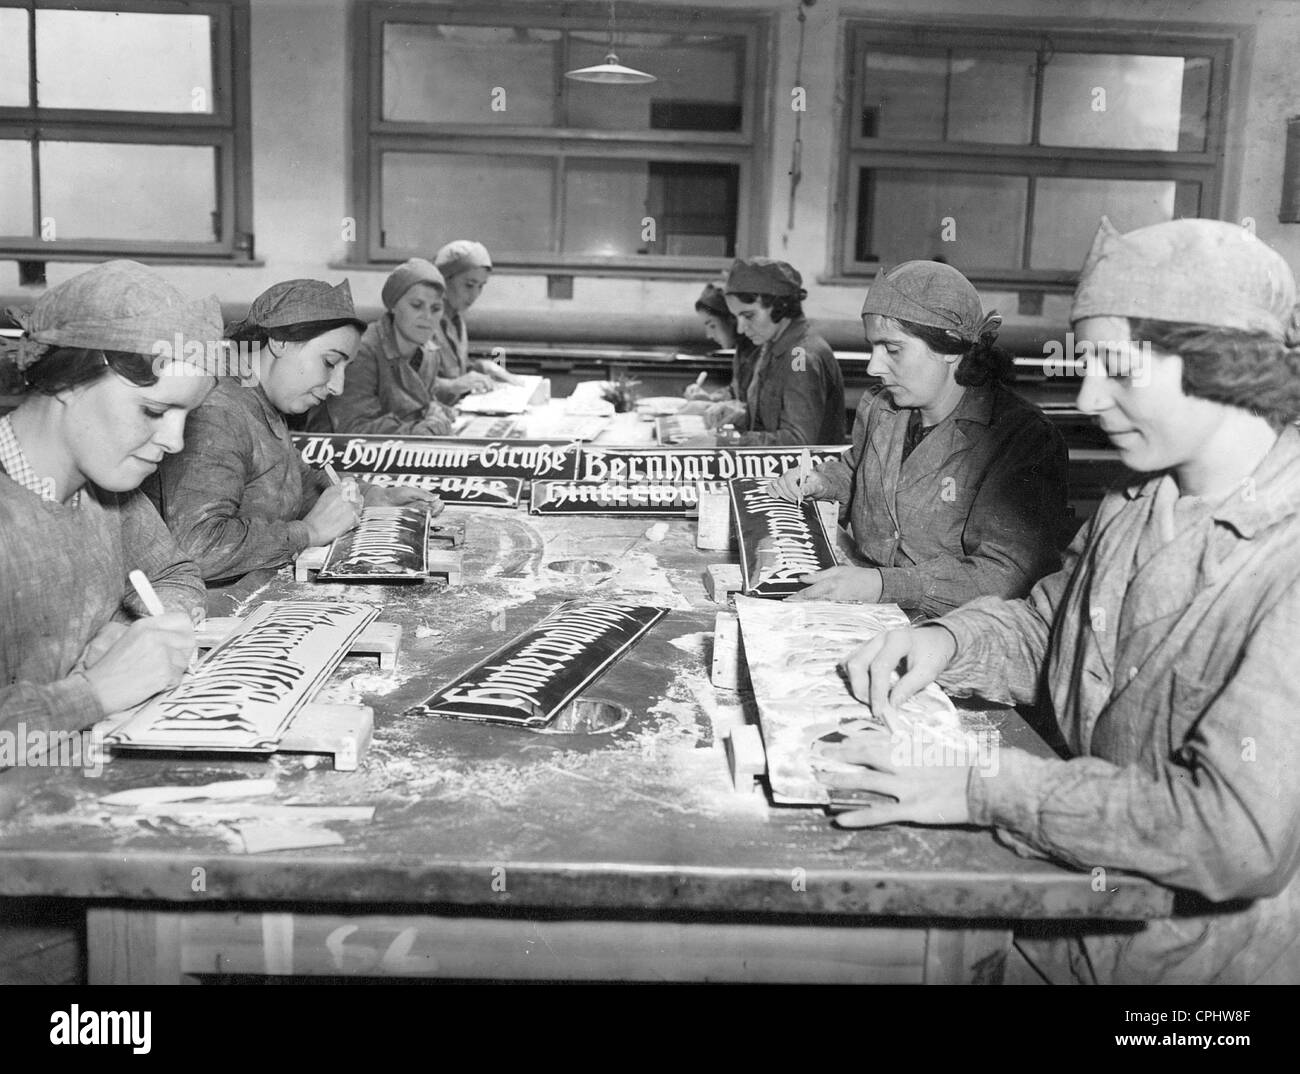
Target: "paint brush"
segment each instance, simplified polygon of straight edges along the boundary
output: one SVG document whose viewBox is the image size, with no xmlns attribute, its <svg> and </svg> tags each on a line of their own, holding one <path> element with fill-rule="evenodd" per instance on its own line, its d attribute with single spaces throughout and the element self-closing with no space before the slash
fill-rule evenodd
<svg viewBox="0 0 1300 1074">
<path fill-rule="evenodd" d="M 137 593 L 150 616 L 161 616 L 166 614 L 166 610 L 147 577 L 142 571 L 137 569 L 129 572 L 128 578 Z"/>
<path fill-rule="evenodd" d="M 129 571 L 128 578 L 150 616 L 155 617 L 165 615 L 166 609 L 157 595 L 148 578 L 140 569 Z M 195 667 L 198 659 L 197 652 L 191 655 L 187 670 L 192 671 Z"/>
<path fill-rule="evenodd" d="M 694 383 L 694 387 L 700 388 L 708 377 L 708 370 L 700 372 Z"/>
<path fill-rule="evenodd" d="M 325 464 L 324 469 L 332 484 L 336 486 L 341 486 L 341 494 L 344 499 L 359 507 L 361 500 L 356 480 L 349 478 L 346 484 L 331 464 Z"/>
</svg>

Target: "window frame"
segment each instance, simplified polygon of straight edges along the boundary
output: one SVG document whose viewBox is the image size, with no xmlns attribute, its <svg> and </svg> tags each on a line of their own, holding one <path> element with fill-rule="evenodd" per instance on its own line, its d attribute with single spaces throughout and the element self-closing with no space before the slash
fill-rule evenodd
<svg viewBox="0 0 1300 1074">
<path fill-rule="evenodd" d="M 566 159 L 616 159 L 676 163 L 715 163 L 738 166 L 735 257 L 763 247 L 764 223 L 761 212 L 767 181 L 763 139 L 770 104 L 761 90 L 763 72 L 771 62 L 767 45 L 772 14 L 755 10 L 705 11 L 619 4 L 617 33 L 717 32 L 746 39 L 742 78 L 742 123 L 740 131 L 610 130 L 565 127 L 495 126 L 485 129 L 469 124 L 383 120 L 382 112 L 384 24 L 408 22 L 594 31 L 608 28 L 609 10 L 601 5 L 570 3 L 492 6 L 491 10 L 381 0 L 354 4 L 352 30 L 353 83 L 364 90 L 353 95 L 351 199 L 357 224 L 353 263 L 379 267 L 395 265 L 412 256 L 431 256 L 428 250 L 382 244 L 382 155 L 386 152 L 547 157 L 556 161 L 552 205 L 555 239 L 551 252 L 492 250 L 496 267 L 566 273 L 597 270 L 615 275 L 698 275 L 726 268 L 730 257 L 665 255 L 604 256 L 562 253 L 565 193 L 562 175 Z M 556 93 L 565 92 L 569 37 L 565 33 L 557 44 Z"/>
<path fill-rule="evenodd" d="M 1027 267 L 1033 238 L 1034 178 L 1065 178 L 1199 182 L 1201 217 L 1216 217 L 1221 213 L 1225 184 L 1225 150 L 1235 38 L 1228 32 L 1198 32 L 1192 28 L 1134 24 L 1123 32 L 1044 24 L 968 25 L 952 22 L 907 22 L 846 18 L 842 42 L 847 91 L 841 119 L 841 162 L 838 170 L 838 195 L 833 216 L 833 273 L 855 281 L 877 275 L 883 264 L 876 260 L 859 261 L 854 257 L 859 205 L 859 168 L 978 173 L 1029 178 L 1021 253 Z M 1044 69 L 1039 65 L 1035 81 L 1031 145 L 871 138 L 861 135 L 859 108 L 866 52 L 895 47 L 1040 51 L 1046 41 L 1056 52 L 1211 58 L 1205 149 L 1196 152 L 1038 145 Z M 965 274 L 980 283 L 1064 289 L 1077 283 L 1078 270 L 973 266 Z"/>
<path fill-rule="evenodd" d="M 152 240 L 30 238 L 0 235 L 0 257 L 25 261 L 98 260 L 108 256 L 128 256 L 155 261 L 249 261 L 253 260 L 251 102 L 249 0 L 188 0 L 183 6 L 161 0 L 28 0 L 0 5 L 28 12 L 28 106 L 0 107 L 0 138 L 27 141 L 32 155 L 33 233 L 41 235 L 39 141 L 85 141 L 108 144 L 211 146 L 215 154 L 215 204 L 219 235 L 211 242 Z M 212 113 L 110 111 L 79 108 L 43 108 L 33 104 L 37 76 L 35 14 L 42 9 L 209 16 L 212 33 Z"/>
</svg>

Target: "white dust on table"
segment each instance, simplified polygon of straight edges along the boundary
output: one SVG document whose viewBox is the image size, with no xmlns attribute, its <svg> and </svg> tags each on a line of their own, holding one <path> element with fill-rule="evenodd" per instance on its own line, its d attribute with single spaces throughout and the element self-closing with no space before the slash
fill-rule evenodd
<svg viewBox="0 0 1300 1074">
<path fill-rule="evenodd" d="M 766 816 L 766 804 L 761 794 L 738 793 L 733 789 L 720 736 L 708 729 L 725 723 L 697 655 L 678 661 L 667 694 L 643 714 L 634 714 L 627 726 L 606 736 L 583 736 L 584 749 L 556 749 L 560 736 L 539 736 L 508 760 L 466 759 L 455 749 L 420 740 L 427 729 L 419 717 L 402 718 L 378 729 L 357 773 L 316 772 L 298 791 L 296 799 L 397 805 L 434 801 L 481 810 L 530 812 L 539 801 L 549 809 L 581 813 L 594 795 L 661 816 L 679 816 L 687 826 L 696 818 L 742 815 L 760 819 Z"/>
</svg>

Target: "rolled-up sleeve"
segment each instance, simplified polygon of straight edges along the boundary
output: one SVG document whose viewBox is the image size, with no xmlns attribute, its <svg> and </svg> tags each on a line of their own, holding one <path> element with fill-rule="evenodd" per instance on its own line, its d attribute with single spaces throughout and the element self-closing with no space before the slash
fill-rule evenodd
<svg viewBox="0 0 1300 1074">
<path fill-rule="evenodd" d="M 943 554 L 905 567 L 881 566 L 882 601 L 897 603 L 935 618 L 986 594 L 1012 598 L 1026 594 L 1033 582 L 1059 566 L 1058 540 L 1066 511 L 1068 453 L 1061 435 L 1051 424 L 1045 421 L 1033 424 L 1009 442 L 993 462 L 976 491 L 962 535 L 963 554 Z"/>
<path fill-rule="evenodd" d="M 303 521 L 241 516 L 240 510 L 249 477 L 247 468 L 255 450 L 248 430 L 222 408 L 200 407 L 189 415 L 186 428 L 187 449 L 165 461 L 161 476 L 166 523 L 182 550 L 194 559 L 206 581 L 239 577 L 255 569 L 280 566 L 288 563 L 309 545 L 309 529 Z"/>
<path fill-rule="evenodd" d="M 996 777 L 972 777 L 967 791 L 972 821 L 1005 829 L 1036 850 L 1086 869 L 1102 866 L 1135 872 L 1172 887 L 1194 891 L 1214 901 L 1272 896 L 1286 886 L 1300 861 L 1300 796 L 1293 791 L 1300 766 L 1300 736 L 1295 732 L 1300 692 L 1293 670 L 1295 637 L 1300 636 L 1300 582 L 1287 589 L 1253 628 L 1228 680 L 1202 684 L 1199 675 L 1204 663 L 1189 653 L 1182 659 L 1186 672 L 1158 691 L 1128 691 L 1108 710 L 1107 719 L 1142 727 L 1153 718 L 1168 719 L 1169 706 L 1186 728 L 1154 772 L 1090 757 L 1066 761 L 1040 759 L 1013 749 L 1002 750 Z M 1152 705 L 1162 712 L 1142 711 Z"/>
</svg>

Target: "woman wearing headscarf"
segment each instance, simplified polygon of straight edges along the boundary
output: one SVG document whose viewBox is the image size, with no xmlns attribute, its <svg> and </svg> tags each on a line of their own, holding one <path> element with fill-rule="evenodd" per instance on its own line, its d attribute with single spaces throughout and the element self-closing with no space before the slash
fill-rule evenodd
<svg viewBox="0 0 1300 1074">
<path fill-rule="evenodd" d="M 346 368 L 356 350 L 364 323 L 356 317 L 347 280 L 334 287 L 322 281 L 299 279 L 276 284 L 254 300 L 245 319 L 230 326 L 227 333 L 241 357 L 240 376 L 221 376 L 210 397 L 192 413 L 184 449 L 166 460 L 150 492 L 173 535 L 198 564 L 210 590 L 218 591 L 255 572 L 240 592 L 263 581 L 309 546 L 325 545 L 357 524 L 360 507 L 351 479 L 336 487 L 324 472 L 310 468 L 293 445 L 285 416 L 300 414 L 343 389 Z M 438 506 L 438 498 L 412 487 L 361 487 L 366 505 L 398 504 L 420 500 Z M 208 606 L 213 613 L 233 601 L 214 591 Z"/>
<path fill-rule="evenodd" d="M 895 822 L 985 825 L 1016 850 L 1095 872 L 1133 872 L 1174 890 L 1174 913 L 1131 929 L 1088 932 L 1075 923 L 1058 936 L 1017 937 L 1011 977 L 1125 983 L 1300 983 L 1300 795 L 1295 790 L 1300 763 L 1300 684 L 1293 669 L 1300 623 L 1300 380 L 1295 281 L 1284 260 L 1244 229 L 1219 221 L 1185 219 L 1120 234 L 1103 220 L 1073 300 L 1073 333 L 1088 354 L 1077 406 L 1097 420 L 1128 467 L 1147 477 L 1107 496 L 1066 555 L 1065 564 L 1021 600 L 980 599 L 930 625 L 882 634 L 848 658 L 854 692 L 880 711 L 935 679 L 951 690 L 1003 702 L 1048 702 L 1071 759 L 1043 759 L 1002 745 L 996 771 L 966 767 L 892 766 L 889 740 L 829 751 L 862 765 L 861 783 L 896 800 L 839 819 L 850 826 Z"/>
<path fill-rule="evenodd" d="M 716 403 L 704 414 L 707 425 L 714 430 L 730 425 L 740 432 L 740 445 L 840 444 L 844 441 L 845 417 L 843 379 L 839 364 L 828 344 L 810 328 L 801 304 L 806 295 L 799 273 L 788 263 L 761 257 L 735 260 L 725 284 L 726 303 L 741 332 L 757 349 L 752 377 L 742 400 Z"/>
<path fill-rule="evenodd" d="M 726 388 L 711 390 L 693 383 L 683 393 L 688 400 L 714 403 L 744 400 L 752 377 L 758 349 L 746 336 L 740 334 L 736 319 L 727 306 L 725 290 L 714 283 L 706 285 L 695 304 L 695 311 L 703 325 L 706 337 L 721 350 L 733 350 L 731 381 Z"/>
<path fill-rule="evenodd" d="M 466 394 L 487 392 L 499 383 L 518 384 L 520 379 L 489 358 L 471 359 L 464 315 L 480 296 L 489 279 L 493 266 L 486 246 L 476 241 L 461 239 L 446 244 L 435 255 L 434 262 L 446 280 L 445 300 L 434 337 L 439 357 L 437 387 L 438 398 L 452 405 Z"/>
<path fill-rule="evenodd" d="M 1012 369 L 1010 356 L 994 344 L 1001 317 L 984 313 L 977 291 L 959 271 L 939 262 L 912 260 L 880 274 L 868 291 L 861 315 L 871 356 L 867 372 L 882 381 L 879 390 L 865 393 L 857 411 L 850 451 L 816 469 L 801 494 L 847 505 L 855 545 L 866 566 L 839 566 L 808 577 L 812 584 L 792 598 L 892 602 L 915 614 L 932 618 L 982 595 L 1022 597 L 1039 578 L 1060 566 L 1059 548 L 1067 509 L 1068 450 L 1053 422 L 1003 384 Z M 790 500 L 800 496 L 797 471 L 789 471 L 772 483 L 772 491 Z"/>
<path fill-rule="evenodd" d="M 388 276 L 381 294 L 386 313 L 366 328 L 341 394 L 313 413 L 307 427 L 315 431 L 433 436 L 450 435 L 456 414 L 439 400 L 439 351 L 434 339 L 445 302 L 446 283 L 440 271 L 425 258 L 411 258 Z M 320 420 L 321 409 L 327 413 L 328 421 Z"/>
<path fill-rule="evenodd" d="M 139 486 L 163 458 L 180 450 L 187 415 L 212 390 L 213 378 L 204 364 L 222 338 L 217 300 L 191 301 L 142 264 L 119 260 L 101 264 L 45 292 L 28 316 L 19 315 L 26 331 L 12 355 L 25 386 L 24 400 L 0 424 L 0 726 L 74 732 L 178 682 L 194 649 L 193 622 L 202 618 L 204 591 L 198 568 L 177 546 Z M 151 617 L 127 576 L 135 569 L 144 572 L 167 613 Z"/>
</svg>

